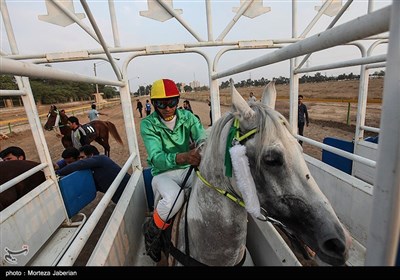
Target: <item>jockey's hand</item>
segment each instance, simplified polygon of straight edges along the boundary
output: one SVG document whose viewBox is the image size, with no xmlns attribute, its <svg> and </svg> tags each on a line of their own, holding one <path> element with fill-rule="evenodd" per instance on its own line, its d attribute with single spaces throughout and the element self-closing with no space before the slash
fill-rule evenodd
<svg viewBox="0 0 400 280">
<path fill-rule="evenodd" d="M 188 152 L 184 153 L 181 153 L 176 156 L 176 160 L 177 164 L 189 164 L 195 166 L 199 166 L 201 160 L 201 156 L 198 150 L 197 149 L 193 149 Z"/>
<path fill-rule="evenodd" d="M 65 137 L 64 136 L 64 135 L 60 133 L 56 133 L 56 137 L 59 138 Z"/>
</svg>

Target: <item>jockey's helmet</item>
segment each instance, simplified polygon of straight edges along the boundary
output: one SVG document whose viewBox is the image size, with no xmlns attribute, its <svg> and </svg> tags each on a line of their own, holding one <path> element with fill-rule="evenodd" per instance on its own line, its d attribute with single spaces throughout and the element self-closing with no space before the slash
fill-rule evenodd
<svg viewBox="0 0 400 280">
<path fill-rule="evenodd" d="M 151 89 L 150 97 L 152 100 L 155 99 L 165 99 L 177 97 L 179 98 L 180 94 L 178 89 L 174 81 L 167 79 L 161 79 L 154 82 Z"/>
</svg>

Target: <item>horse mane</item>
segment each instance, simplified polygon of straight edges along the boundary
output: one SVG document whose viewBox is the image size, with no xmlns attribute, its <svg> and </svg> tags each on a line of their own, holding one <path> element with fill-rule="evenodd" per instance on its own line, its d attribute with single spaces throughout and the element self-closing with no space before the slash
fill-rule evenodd
<svg viewBox="0 0 400 280">
<path fill-rule="evenodd" d="M 229 112 L 220 118 L 213 126 L 205 144 L 205 148 L 203 148 L 201 170 L 201 174 L 207 174 L 207 180 L 218 182 L 222 185 L 220 186 L 229 184 L 229 178 L 225 176 L 225 170 L 224 166 L 226 142 L 230 127 L 231 127 L 235 118 L 239 118 L 240 124 L 240 130 L 243 134 L 257 127 L 258 132 L 253 136 L 257 146 L 263 147 L 265 142 L 270 146 L 274 145 L 275 139 L 280 139 L 286 146 L 290 144 L 285 131 L 286 130 L 293 135 L 288 122 L 283 115 L 271 108 L 260 103 L 254 103 L 250 106 L 255 112 L 255 118 L 250 121 L 245 120 L 239 116 L 237 112 Z M 256 159 L 256 169 L 261 170 L 262 153 L 258 153 L 258 157 Z M 218 144 L 211 142 L 218 138 Z M 223 150 L 221 147 L 223 144 Z"/>
</svg>

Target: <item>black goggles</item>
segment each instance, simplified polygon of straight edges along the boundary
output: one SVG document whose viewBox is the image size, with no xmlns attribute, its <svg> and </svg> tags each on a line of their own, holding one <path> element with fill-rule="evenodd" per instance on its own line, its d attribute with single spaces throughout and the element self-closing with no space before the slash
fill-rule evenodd
<svg viewBox="0 0 400 280">
<path fill-rule="evenodd" d="M 175 98 L 174 99 L 170 99 L 164 100 L 160 99 L 156 100 L 153 101 L 154 106 L 160 109 L 164 109 L 168 106 L 169 108 L 173 108 L 178 105 L 179 99 Z"/>
</svg>

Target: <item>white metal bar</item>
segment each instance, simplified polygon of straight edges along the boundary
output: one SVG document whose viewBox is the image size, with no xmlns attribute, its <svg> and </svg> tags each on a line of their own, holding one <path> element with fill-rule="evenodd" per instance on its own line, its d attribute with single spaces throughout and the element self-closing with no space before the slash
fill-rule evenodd
<svg viewBox="0 0 400 280">
<path fill-rule="evenodd" d="M 343 5 L 341 9 L 338 13 L 326 29 L 327 30 L 332 28 L 337 22 L 341 17 L 345 11 L 346 11 L 353 1 L 354 0 L 348 0 L 344 6 Z M 298 65 L 297 68 L 301 68 L 308 59 L 312 54 L 313 53 L 308 53 Z"/>
<path fill-rule="evenodd" d="M 224 77 L 271 64 L 309 53 L 329 48 L 337 45 L 344 44 L 373 35 L 388 31 L 389 26 L 390 12 L 391 7 L 389 6 L 368 15 L 363 16 L 351 21 L 298 42 L 257 58 L 223 71 L 213 74 L 212 78 L 215 79 Z"/>
<path fill-rule="evenodd" d="M 361 129 L 364 129 L 366 131 L 370 131 L 376 133 L 380 133 L 380 128 L 377 128 L 363 125 L 359 127 L 361 127 Z"/>
<path fill-rule="evenodd" d="M 13 54 L 17 54 L 19 53 L 15 37 L 12 27 L 12 25 L 7 6 L 5 0 L 0 0 L 0 8 L 4 24 L 10 47 L 11 50 Z"/>
<path fill-rule="evenodd" d="M 80 0 L 81 3 L 89 19 L 96 34 L 100 41 L 100 43 L 103 48 L 105 53 L 108 58 L 108 62 L 109 61 L 118 80 L 122 80 L 121 72 L 116 64 L 114 59 L 111 54 L 108 48 L 107 44 L 104 39 L 93 15 L 86 1 L 87 0 Z"/>
<path fill-rule="evenodd" d="M 0 96 L 21 96 L 26 94 L 27 93 L 21 90 L 0 90 Z"/>
<path fill-rule="evenodd" d="M 94 229 L 100 219 L 123 178 L 130 167 L 133 161 L 139 154 L 132 153 L 120 171 L 107 191 L 102 198 L 78 235 L 63 256 L 57 266 L 72 266 L 79 254 L 83 248 Z"/>
<path fill-rule="evenodd" d="M 289 64 L 290 70 L 289 68 L 290 73 L 289 92 L 289 123 L 291 130 L 297 134 L 298 130 L 298 102 L 299 80 L 298 75 L 296 75 L 294 71 L 297 67 L 298 59 L 294 57 L 289 60 L 290 66 Z M 297 0 L 293 0 L 292 3 L 292 39 L 297 38 L 297 23 L 298 25 L 297 18 L 298 14 L 297 9 Z"/>
<path fill-rule="evenodd" d="M 381 266 L 394 265 L 396 260 L 398 249 L 400 226 L 400 114 L 399 106 L 400 102 L 400 96 L 399 92 L 400 84 L 400 55 L 399 51 L 400 47 L 400 1 L 393 1 L 391 6 L 389 43 L 388 48 L 387 70 L 385 75 L 383 99 L 378 150 L 378 154 L 376 174 L 374 183 L 373 204 L 373 210 L 368 234 L 367 245 L 367 252 L 365 265 L 370 266 Z"/>
<path fill-rule="evenodd" d="M 22 76 L 32 77 L 53 79 L 73 81 L 79 82 L 92 83 L 97 83 L 106 85 L 121 86 L 125 85 L 122 82 L 103 79 L 96 77 L 87 76 L 69 72 L 63 71 L 48 67 L 36 65 L 24 62 L 16 61 L 6 58 L 0 56 L 0 62 L 1 66 L 0 71 L 1 74 L 10 74 Z"/>
<path fill-rule="evenodd" d="M 208 41 L 213 41 L 213 37 L 212 20 L 212 13 L 211 4 L 210 0 L 205 0 L 206 8 L 207 23 L 207 27 Z"/>
<path fill-rule="evenodd" d="M 109 8 L 111 23 L 113 34 L 114 42 L 114 46 L 116 47 L 120 47 L 120 39 L 118 26 L 116 18 L 116 14 L 115 9 L 114 0 L 110 0 L 108 1 L 109 5 Z"/>
<path fill-rule="evenodd" d="M 199 41 L 205 41 L 189 26 L 179 14 L 175 12 L 173 8 L 169 6 L 162 0 L 156 0 L 160 5 L 174 17 L 175 17 L 178 22 L 180 22 L 183 27 Z"/>
<path fill-rule="evenodd" d="M 138 141 L 135 127 L 134 116 L 132 108 L 131 96 L 128 82 L 127 80 L 127 85 L 120 88 L 120 94 L 121 104 L 123 115 L 128 144 L 129 152 L 132 154 L 140 154 L 139 152 Z M 133 164 L 142 170 L 142 165 L 140 157 L 138 157 L 136 162 Z M 129 75 L 125 74 L 122 76 L 126 77 Z"/>
<path fill-rule="evenodd" d="M 27 171 L 8 181 L 1 185 L 0 186 L 0 193 L 4 192 L 5 191 L 16 184 L 31 176 L 32 175 L 48 166 L 47 163 L 42 163 L 38 165 Z"/>
<path fill-rule="evenodd" d="M 313 145 L 317 147 L 333 153 L 344 157 L 364 164 L 371 167 L 375 167 L 376 166 L 376 162 L 372 160 L 359 156 L 331 146 L 325 144 L 300 135 L 295 135 L 296 138 L 304 142 L 306 142 Z"/>
<path fill-rule="evenodd" d="M 384 63 L 379 63 L 368 65 L 366 65 L 367 70 L 368 69 L 379 68 L 386 67 L 386 62 Z"/>
<path fill-rule="evenodd" d="M 302 73 L 318 71 L 322 70 L 333 69 L 352 66 L 362 65 L 379 62 L 383 62 L 386 61 L 386 54 L 381 54 L 383 55 L 378 55 L 370 57 L 366 57 L 340 62 L 322 65 L 319 65 L 307 68 L 303 68 L 301 69 L 295 70 L 295 73 Z"/>
<path fill-rule="evenodd" d="M 246 0 L 246 1 L 242 3 L 238 11 L 235 15 L 233 19 L 232 19 L 221 33 L 217 38 L 216 41 L 222 41 L 239 19 L 253 2 L 255 0 Z"/>
</svg>

